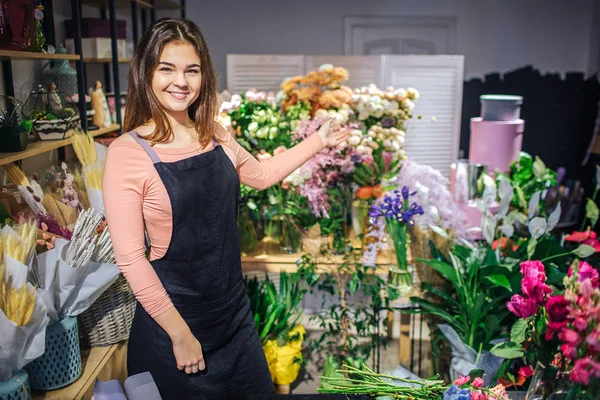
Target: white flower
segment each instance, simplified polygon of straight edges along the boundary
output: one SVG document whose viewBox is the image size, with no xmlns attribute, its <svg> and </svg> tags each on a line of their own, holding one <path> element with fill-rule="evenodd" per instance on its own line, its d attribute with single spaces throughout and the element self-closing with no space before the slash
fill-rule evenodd
<svg viewBox="0 0 600 400">
<path fill-rule="evenodd" d="M 356 151 L 360 154 L 366 154 L 367 152 L 368 147 L 367 147 L 363 145 L 360 145 L 356 147 Z"/>
<path fill-rule="evenodd" d="M 268 136 L 269 132 L 269 127 L 265 126 L 258 129 L 258 131 L 256 133 L 256 137 L 261 138 L 265 138 Z"/>
<path fill-rule="evenodd" d="M 225 101 L 223 102 L 222 102 L 219 109 L 219 113 L 226 113 L 230 112 L 233 108 L 232 104 L 229 102 Z"/>
<path fill-rule="evenodd" d="M 402 101 L 407 95 L 407 91 L 405 89 L 401 88 L 400 88 L 396 90 L 395 94 L 398 101 Z"/>
<path fill-rule="evenodd" d="M 232 107 L 237 108 L 242 102 L 242 97 L 238 94 L 234 94 L 231 98 L 230 102 L 232 105 Z"/>
<path fill-rule="evenodd" d="M 383 139 L 383 146 L 387 149 L 391 148 L 392 146 L 391 141 L 389 139 L 385 139 L 384 141 Z"/>
<path fill-rule="evenodd" d="M 319 109 L 315 114 L 315 118 L 318 119 L 324 119 L 328 118 L 328 113 L 327 111 L 323 109 Z"/>
<path fill-rule="evenodd" d="M 403 102 L 403 103 L 406 107 L 407 108 L 411 111 L 413 111 L 415 106 L 414 102 L 409 99 L 405 99 Z"/>
<path fill-rule="evenodd" d="M 279 90 L 275 96 L 275 100 L 278 104 L 279 103 L 283 102 L 286 98 L 287 97 L 284 91 L 280 90 Z"/>
<path fill-rule="evenodd" d="M 270 127 L 269 130 L 269 138 L 272 139 L 276 137 L 278 132 L 278 131 L 277 127 Z"/>
<path fill-rule="evenodd" d="M 331 70 L 335 67 L 331 64 L 324 64 L 320 66 L 318 70 L 321 71 L 326 71 Z"/>
<path fill-rule="evenodd" d="M 368 111 L 360 111 L 358 118 L 360 120 L 367 120 L 365 119 L 369 118 L 370 114 Z"/>
<path fill-rule="evenodd" d="M 379 147 L 378 143 L 376 141 L 373 141 L 369 142 L 369 145 L 372 149 L 377 150 Z"/>
<path fill-rule="evenodd" d="M 420 96 L 420 94 L 418 90 L 414 88 L 408 88 L 407 90 L 407 94 L 414 100 L 418 100 Z"/>
<path fill-rule="evenodd" d="M 248 125 L 248 131 L 251 133 L 255 133 L 258 129 L 258 123 L 254 121 Z"/>
<path fill-rule="evenodd" d="M 368 136 L 372 138 L 375 138 L 377 135 L 377 133 L 374 129 L 370 129 L 367 133 Z"/>
<path fill-rule="evenodd" d="M 399 107 L 399 106 L 398 102 L 394 101 L 388 101 L 384 102 L 384 109 L 387 111 L 393 111 L 398 109 Z"/>
<path fill-rule="evenodd" d="M 383 107 L 378 105 L 375 109 L 374 111 L 374 115 L 376 118 L 380 118 L 382 117 L 384 113 L 384 109 Z"/>
</svg>

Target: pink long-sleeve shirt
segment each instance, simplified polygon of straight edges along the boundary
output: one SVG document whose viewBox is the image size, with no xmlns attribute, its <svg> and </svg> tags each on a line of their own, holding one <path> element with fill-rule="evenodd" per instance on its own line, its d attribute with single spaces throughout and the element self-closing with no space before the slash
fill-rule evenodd
<svg viewBox="0 0 600 400">
<path fill-rule="evenodd" d="M 172 212 L 168 194 L 158 174 L 145 150 L 128 135 L 123 135 L 111 144 L 106 155 L 103 183 L 103 197 L 106 216 L 113 244 L 117 264 L 130 285 L 137 299 L 149 315 L 155 317 L 174 306 L 149 261 L 162 257 L 166 252 L 170 242 L 172 230 Z M 237 170 L 241 183 L 257 189 L 265 189 L 280 181 L 300 166 L 325 146 L 319 135 L 315 134 L 294 147 L 265 161 L 260 162 L 238 144 L 224 128 L 218 126 L 214 135 L 220 142 L 225 152 Z M 201 150 L 199 144 L 181 148 L 154 147 L 160 160 L 166 162 L 175 162 L 211 150 L 212 144 Z M 145 242 L 144 229 L 148 232 L 151 244 L 149 259 L 145 256 Z"/>
</svg>

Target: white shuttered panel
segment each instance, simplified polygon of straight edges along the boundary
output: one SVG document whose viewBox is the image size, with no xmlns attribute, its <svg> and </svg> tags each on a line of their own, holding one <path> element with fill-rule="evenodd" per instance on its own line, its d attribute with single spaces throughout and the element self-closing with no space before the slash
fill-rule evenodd
<svg viewBox="0 0 600 400">
<path fill-rule="evenodd" d="M 345 84 L 353 89 L 367 86 L 372 83 L 376 84 L 380 89 L 384 84 L 384 60 L 382 56 L 306 56 L 306 71 L 317 70 L 322 64 L 332 64 L 335 66 L 340 66 L 348 70 L 349 74 L 349 81 Z"/>
<path fill-rule="evenodd" d="M 445 176 L 449 178 L 450 164 L 457 160 L 460 137 L 460 128 L 462 97 L 464 56 L 414 56 L 406 55 L 404 56 L 385 56 L 385 86 L 401 87 L 405 88 L 414 87 L 420 92 L 420 98 L 416 103 L 414 116 L 423 115 L 423 120 L 413 119 L 406 124 L 406 149 L 408 158 L 421 164 L 425 164 L 441 171 Z M 432 122 L 430 117 L 435 117 L 436 121 Z"/>
<path fill-rule="evenodd" d="M 238 93 L 242 93 L 251 88 L 256 88 L 257 90 L 278 92 L 282 81 L 287 78 L 298 75 L 304 75 L 305 61 L 305 56 L 301 55 L 247 55 L 229 54 L 227 57 L 227 89 L 231 94 Z"/>
</svg>

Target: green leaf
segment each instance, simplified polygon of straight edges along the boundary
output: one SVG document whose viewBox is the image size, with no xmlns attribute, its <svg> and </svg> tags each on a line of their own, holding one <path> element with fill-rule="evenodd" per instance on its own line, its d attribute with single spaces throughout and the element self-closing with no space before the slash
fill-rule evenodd
<svg viewBox="0 0 600 400">
<path fill-rule="evenodd" d="M 444 277 L 456 285 L 458 285 L 458 282 L 454 268 L 450 265 L 444 262 L 436 260 L 425 260 L 419 259 L 419 262 L 423 262 L 430 266 Z"/>
<path fill-rule="evenodd" d="M 587 200 L 586 207 L 586 218 L 590 220 L 591 222 L 591 227 L 594 227 L 598 221 L 600 212 L 596 204 L 592 199 L 588 198 Z"/>
<path fill-rule="evenodd" d="M 595 249 L 592 247 L 588 245 L 582 244 L 580 244 L 576 250 L 575 249 L 574 254 L 581 258 L 585 258 L 589 257 L 593 254 L 595 253 Z"/>
<path fill-rule="evenodd" d="M 511 328 L 510 338 L 511 342 L 513 342 L 517 344 L 521 344 L 526 338 L 526 330 L 529 322 L 525 319 L 519 319 Z"/>
<path fill-rule="evenodd" d="M 519 344 L 511 342 L 502 342 L 495 346 L 490 350 L 491 353 L 499 357 L 510 359 L 518 358 L 524 356 L 524 351 L 523 347 Z"/>
<path fill-rule="evenodd" d="M 530 260 L 532 258 L 536 248 L 537 244 L 537 239 L 533 238 L 531 238 L 527 245 L 527 253 Z"/>
<path fill-rule="evenodd" d="M 472 369 L 467 375 L 472 379 L 479 378 L 483 378 L 484 372 L 484 370 L 482 369 Z"/>
<path fill-rule="evenodd" d="M 505 275 L 501 275 L 495 274 L 497 275 L 493 275 L 487 276 L 484 278 L 490 281 L 496 285 L 504 288 L 510 291 L 512 291 L 510 283 L 508 279 Z"/>
<path fill-rule="evenodd" d="M 535 161 L 533 164 L 533 172 L 535 177 L 538 178 L 544 175 L 545 171 L 546 171 L 546 167 L 542 160 L 540 158 L 536 156 Z"/>
</svg>

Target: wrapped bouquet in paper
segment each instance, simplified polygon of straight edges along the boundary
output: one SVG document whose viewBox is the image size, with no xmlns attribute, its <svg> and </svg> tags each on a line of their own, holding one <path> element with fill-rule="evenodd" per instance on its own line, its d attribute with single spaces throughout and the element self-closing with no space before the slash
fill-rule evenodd
<svg viewBox="0 0 600 400">
<path fill-rule="evenodd" d="M 299 373 L 302 361 L 302 344 L 306 331 L 302 325 L 298 325 L 288 333 L 289 340 L 284 345 L 280 345 L 277 340 L 267 340 L 263 345 L 263 347 L 273 382 L 277 385 L 290 385 L 295 381 Z"/>
<path fill-rule="evenodd" d="M 0 352 L 0 385 L 8 381 L 26 365 L 44 353 L 45 347 L 45 329 L 48 321 L 46 308 L 44 303 L 28 279 L 34 258 L 33 254 L 36 241 L 37 228 L 34 221 L 26 221 L 17 225 L 13 228 L 6 226 L 2 229 L 0 236 Z"/>
<path fill-rule="evenodd" d="M 43 191 L 39 184 L 35 180 L 31 181 L 27 178 L 21 168 L 12 163 L 3 166 L 9 178 L 17 187 L 22 200 L 28 205 L 35 214 L 40 215 L 45 215 L 46 211 L 42 202 L 44 197 Z"/>
<path fill-rule="evenodd" d="M 102 197 L 102 185 L 103 167 L 106 150 L 104 146 L 95 142 L 91 136 L 82 131 L 77 131 L 73 136 L 73 147 L 77 156 L 83 167 L 83 174 L 90 207 L 95 209 L 102 213 L 104 212 L 104 207 Z"/>
<path fill-rule="evenodd" d="M 68 316 L 75 317 L 87 309 L 118 277 L 120 272 L 114 261 L 114 255 L 108 229 L 103 222 L 103 216 L 91 208 L 80 213 L 75 225 L 71 240 L 57 239 L 54 244 L 54 248 L 42 254 L 38 258 L 37 273 L 39 277 L 39 290 L 48 301 L 48 309 L 52 319 L 56 321 Z"/>
</svg>

